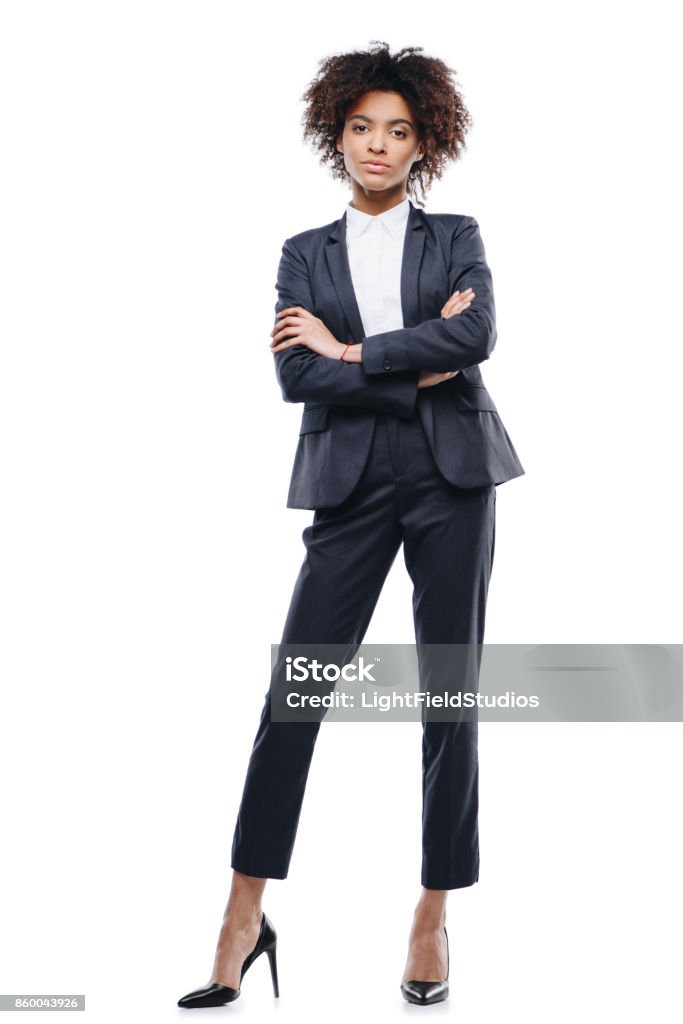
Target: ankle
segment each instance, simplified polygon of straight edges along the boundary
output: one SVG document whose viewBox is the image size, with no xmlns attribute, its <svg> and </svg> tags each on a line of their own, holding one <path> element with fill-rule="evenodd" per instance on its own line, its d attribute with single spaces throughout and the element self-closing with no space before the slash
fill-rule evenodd
<svg viewBox="0 0 683 1024">
<path fill-rule="evenodd" d="M 432 907 L 418 906 L 414 912 L 413 921 L 413 929 L 421 931 L 440 931 L 445 927 L 446 921 L 446 911 L 445 907 L 441 909 Z"/>
<path fill-rule="evenodd" d="M 233 924 L 242 929 L 249 929 L 256 925 L 260 925 L 263 913 L 260 903 L 254 903 L 251 901 L 229 901 L 224 914 L 223 922 Z"/>
</svg>

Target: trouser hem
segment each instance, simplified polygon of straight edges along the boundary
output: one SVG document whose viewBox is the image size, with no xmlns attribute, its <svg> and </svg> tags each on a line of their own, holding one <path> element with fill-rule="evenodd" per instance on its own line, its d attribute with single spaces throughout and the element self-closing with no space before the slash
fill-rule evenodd
<svg viewBox="0 0 683 1024">
<path fill-rule="evenodd" d="M 479 881 L 479 874 L 478 870 L 475 876 L 470 875 L 466 877 L 460 876 L 452 876 L 448 878 L 432 878 L 422 877 L 421 884 L 424 888 L 431 889 L 447 890 L 471 887 Z"/>
<path fill-rule="evenodd" d="M 264 878 L 280 880 L 287 878 L 288 874 L 288 869 L 275 866 L 270 866 L 242 860 L 238 858 L 233 858 L 231 862 L 231 868 L 239 872 L 250 876 Z"/>
</svg>

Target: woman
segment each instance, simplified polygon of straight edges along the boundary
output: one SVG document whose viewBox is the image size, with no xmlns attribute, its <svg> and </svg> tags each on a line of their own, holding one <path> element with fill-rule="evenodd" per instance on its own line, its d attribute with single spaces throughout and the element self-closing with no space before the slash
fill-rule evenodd
<svg viewBox="0 0 683 1024">
<path fill-rule="evenodd" d="M 401 544 L 414 588 L 413 607 L 417 645 L 481 645 L 494 546 L 496 485 L 525 473 L 482 380 L 479 364 L 489 357 L 497 340 L 491 279 L 476 219 L 460 214 L 427 214 L 408 198 L 440 176 L 448 159 L 458 159 L 471 119 L 444 63 L 411 47 L 392 55 L 385 43 L 368 50 L 328 57 L 306 93 L 305 137 L 313 140 L 335 176 L 351 183 L 351 199 L 341 219 L 285 240 L 278 272 L 276 318 L 270 343 L 284 400 L 305 403 L 287 507 L 315 509 L 312 524 L 302 532 L 307 553 L 294 589 L 280 644 L 336 644 L 354 652 L 361 643 L 392 562 Z M 245 971 L 262 952 L 268 953 L 277 996 L 276 935 L 260 904 L 267 878 L 286 878 L 319 722 L 275 722 L 270 715 L 276 666 L 252 751 L 232 845 L 232 882 L 210 982 L 179 1000 L 186 1007 L 219 1005 L 237 998 Z M 445 904 L 449 890 L 475 884 L 479 874 L 477 722 L 423 721 L 422 887 L 413 918 L 401 990 L 407 1001 L 424 1005 L 447 998 L 449 970 Z"/>
</svg>

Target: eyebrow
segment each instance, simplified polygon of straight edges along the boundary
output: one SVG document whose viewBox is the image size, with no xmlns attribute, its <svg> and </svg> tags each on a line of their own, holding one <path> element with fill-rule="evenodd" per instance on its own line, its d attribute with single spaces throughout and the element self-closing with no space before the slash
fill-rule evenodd
<svg viewBox="0 0 683 1024">
<path fill-rule="evenodd" d="M 396 124 L 403 123 L 408 125 L 412 128 L 414 128 L 413 124 L 410 120 L 402 118 L 398 118 L 387 121 L 387 124 L 391 125 Z M 372 123 L 372 119 L 364 115 L 360 114 L 354 114 L 348 120 L 359 119 Z"/>
</svg>

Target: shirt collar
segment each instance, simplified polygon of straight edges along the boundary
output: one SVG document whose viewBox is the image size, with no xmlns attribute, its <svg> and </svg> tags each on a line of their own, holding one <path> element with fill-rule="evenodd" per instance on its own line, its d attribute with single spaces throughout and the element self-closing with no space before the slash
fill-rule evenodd
<svg viewBox="0 0 683 1024">
<path fill-rule="evenodd" d="M 373 221 L 380 221 L 384 227 L 393 237 L 397 237 L 405 228 L 410 210 L 410 202 L 407 196 L 403 201 L 383 213 L 376 215 L 371 215 L 352 207 L 350 203 L 346 206 L 346 216 L 347 230 L 356 237 L 361 235 Z"/>
</svg>

